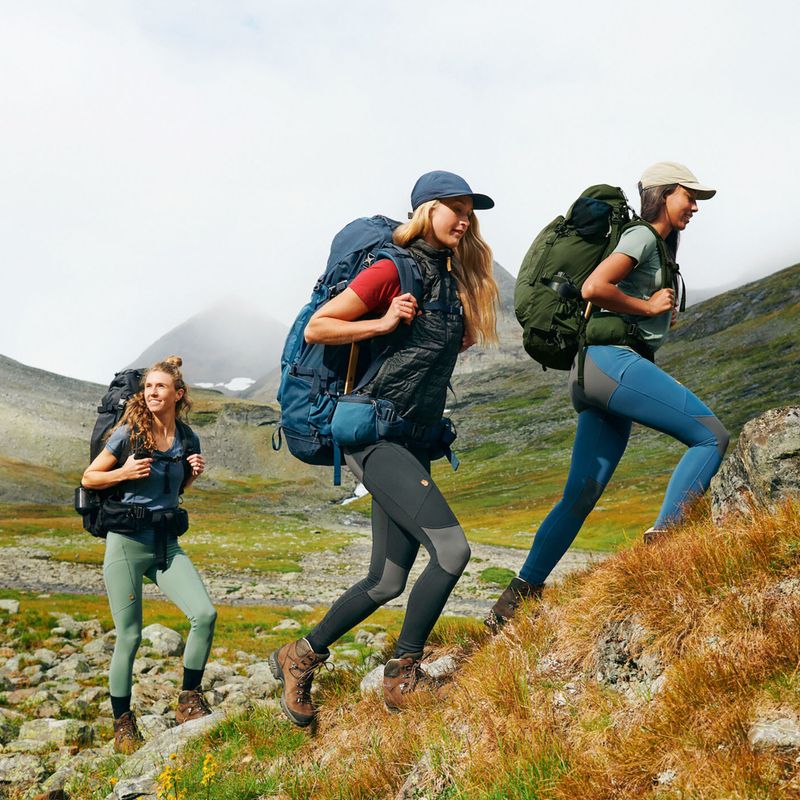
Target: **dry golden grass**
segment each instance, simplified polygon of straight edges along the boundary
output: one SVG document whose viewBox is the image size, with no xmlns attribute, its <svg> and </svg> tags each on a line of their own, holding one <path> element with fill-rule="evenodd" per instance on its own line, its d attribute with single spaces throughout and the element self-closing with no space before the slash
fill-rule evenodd
<svg viewBox="0 0 800 800">
<path fill-rule="evenodd" d="M 637 545 L 547 592 L 541 605 L 531 606 L 500 636 L 491 640 L 471 624 L 438 631 L 436 651 L 455 653 L 462 666 L 446 692 L 420 691 L 411 710 L 390 716 L 377 696 L 360 699 L 354 680 L 322 689 L 323 708 L 315 734 L 295 753 L 283 783 L 286 798 L 394 798 L 412 772 L 419 796 L 434 798 L 570 798 L 787 798 L 800 796 L 800 774 L 795 751 L 752 751 L 746 735 L 757 713 L 765 708 L 800 709 L 800 506 L 788 504 L 773 514 L 762 513 L 715 528 L 703 506 L 695 510 L 689 521 L 654 546 Z M 637 634 L 630 637 L 628 660 L 621 668 L 634 670 L 645 663 L 665 665 L 663 677 L 613 686 L 597 679 L 604 645 L 614 625 L 635 625 Z"/>
</svg>

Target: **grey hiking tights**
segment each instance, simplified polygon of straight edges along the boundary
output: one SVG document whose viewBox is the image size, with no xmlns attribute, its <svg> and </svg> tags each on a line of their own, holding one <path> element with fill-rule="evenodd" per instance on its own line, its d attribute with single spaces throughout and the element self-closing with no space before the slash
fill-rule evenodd
<svg viewBox="0 0 800 800">
<path fill-rule="evenodd" d="M 306 638 L 316 653 L 325 652 L 329 645 L 388 601 L 404 592 L 409 573 L 421 545 L 429 552 L 430 560 L 410 593 L 405 618 L 396 648 L 397 655 L 421 651 L 452 590 L 469 560 L 470 550 L 462 528 L 430 475 L 427 453 L 413 452 L 397 443 L 381 441 L 364 449 L 345 453 L 346 462 L 372 495 L 372 555 L 367 577 L 355 584 L 336 600 L 324 618 Z"/>
</svg>

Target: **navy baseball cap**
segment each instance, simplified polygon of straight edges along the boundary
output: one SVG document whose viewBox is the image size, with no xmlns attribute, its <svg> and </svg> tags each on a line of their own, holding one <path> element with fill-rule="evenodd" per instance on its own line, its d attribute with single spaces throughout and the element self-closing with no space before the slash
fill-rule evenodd
<svg viewBox="0 0 800 800">
<path fill-rule="evenodd" d="M 418 179 L 411 192 L 411 203 L 414 210 L 422 204 L 430 200 L 461 196 L 470 196 L 473 201 L 473 207 L 477 210 L 484 210 L 494 207 L 494 201 L 486 195 L 473 192 L 469 185 L 462 177 L 450 172 L 438 170 L 424 174 Z"/>
</svg>

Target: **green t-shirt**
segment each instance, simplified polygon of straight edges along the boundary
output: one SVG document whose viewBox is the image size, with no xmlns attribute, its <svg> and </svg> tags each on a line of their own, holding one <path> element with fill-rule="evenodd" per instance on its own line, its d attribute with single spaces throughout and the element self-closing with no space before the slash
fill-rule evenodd
<svg viewBox="0 0 800 800">
<path fill-rule="evenodd" d="M 618 288 L 626 294 L 647 301 L 653 293 L 662 288 L 662 274 L 661 261 L 655 235 L 649 228 L 643 225 L 636 225 L 624 231 L 614 251 L 627 255 L 634 259 L 636 264 L 626 278 L 619 282 Z M 621 314 L 625 320 L 636 324 L 644 341 L 654 350 L 662 345 L 669 330 L 672 313 L 668 311 L 655 317 Z"/>
</svg>

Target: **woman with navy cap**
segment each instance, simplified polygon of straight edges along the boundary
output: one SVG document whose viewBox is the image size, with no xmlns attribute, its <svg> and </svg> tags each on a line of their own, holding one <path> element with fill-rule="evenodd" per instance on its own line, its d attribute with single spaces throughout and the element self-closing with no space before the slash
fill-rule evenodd
<svg viewBox="0 0 800 800">
<path fill-rule="evenodd" d="M 494 207 L 490 197 L 475 193 L 461 176 L 438 170 L 421 176 L 411 194 L 413 212 L 409 221 L 396 229 L 393 242 L 409 251 L 420 268 L 423 286 L 421 305 L 411 293 L 401 294 L 398 271 L 392 260 L 379 260 L 360 273 L 347 289 L 320 308 L 306 325 L 305 338 L 309 343 L 340 344 L 377 339 L 391 350 L 375 376 L 361 393 L 392 403 L 397 414 L 420 431 L 439 425 L 444 409 L 448 384 L 459 353 L 474 343 L 496 343 L 496 309 L 498 293 L 492 272 L 492 252 L 481 237 L 474 210 Z M 273 671 L 283 684 L 282 707 L 292 721 L 301 726 L 311 723 L 315 713 L 310 696 L 312 676 L 329 655 L 328 646 L 388 601 L 401 594 L 421 545 L 427 550 L 431 559 L 413 587 L 394 655 L 384 669 L 384 699 L 389 710 L 400 710 L 417 683 L 424 644 L 471 555 L 463 530 L 430 475 L 431 453 L 423 443 L 407 437 L 344 450 L 346 463 L 372 495 L 372 554 L 368 575 L 345 592 L 308 636 L 281 648 L 270 656 Z"/>
<path fill-rule="evenodd" d="M 673 162 L 659 162 L 646 169 L 639 183 L 642 221 L 626 227 L 614 251 L 598 265 L 582 285 L 582 296 L 596 307 L 589 321 L 582 381 L 578 380 L 578 359 L 572 370 L 569 381 L 572 403 L 579 415 L 569 474 L 562 498 L 541 523 L 523 566 L 490 611 L 485 623 L 495 632 L 512 618 L 521 600 L 540 596 L 546 578 L 567 550 L 603 492 L 627 446 L 633 421 L 670 435 L 688 447 L 673 472 L 659 513 L 652 527 L 643 534 L 647 544 L 662 536 L 669 526 L 680 521 L 690 501 L 703 493 L 721 464 L 729 439 L 723 424 L 701 400 L 653 363 L 655 351 L 664 343 L 676 318 L 677 286 L 664 285 L 664 262 L 675 260 L 679 236 L 699 209 L 697 201 L 713 198 L 715 190 L 701 184 L 686 166 Z M 605 344 L 592 338 L 592 322 L 621 317 L 630 332 L 625 343 Z"/>
</svg>

